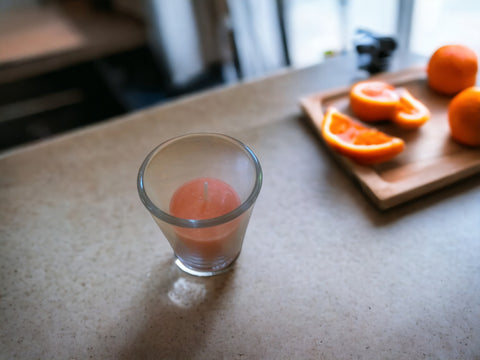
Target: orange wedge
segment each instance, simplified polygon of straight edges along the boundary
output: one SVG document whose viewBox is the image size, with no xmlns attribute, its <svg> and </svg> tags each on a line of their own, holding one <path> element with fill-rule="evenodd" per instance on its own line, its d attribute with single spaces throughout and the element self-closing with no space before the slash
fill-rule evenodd
<svg viewBox="0 0 480 360">
<path fill-rule="evenodd" d="M 395 113 L 399 97 L 394 87 L 384 82 L 378 81 L 364 81 L 356 84 L 350 89 L 350 105 L 353 112 L 358 118 L 364 121 L 371 122 L 391 119 Z"/>
<path fill-rule="evenodd" d="M 393 118 L 393 122 L 399 126 L 406 129 L 414 129 L 418 128 L 428 121 L 430 117 L 430 112 L 426 106 L 417 99 L 413 97 L 409 91 L 405 89 L 400 97 L 398 102 L 397 109 Z"/>
<path fill-rule="evenodd" d="M 391 159 L 403 151 L 404 147 L 403 140 L 388 135 L 375 129 L 367 127 L 355 121 L 348 116 L 339 112 L 336 108 L 330 107 L 327 110 L 322 123 L 322 136 L 326 143 L 340 153 L 362 164 L 374 164 L 387 161 Z"/>
</svg>

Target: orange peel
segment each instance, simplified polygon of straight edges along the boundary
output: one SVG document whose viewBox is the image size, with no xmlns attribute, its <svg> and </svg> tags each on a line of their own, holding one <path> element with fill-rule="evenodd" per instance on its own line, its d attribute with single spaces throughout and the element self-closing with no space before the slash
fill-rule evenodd
<svg viewBox="0 0 480 360">
<path fill-rule="evenodd" d="M 414 129 L 418 128 L 426 123 L 430 118 L 430 112 L 428 108 L 421 102 L 417 99 L 407 90 L 403 89 L 401 96 L 400 96 L 396 111 L 392 119 L 395 124 L 403 128 L 408 129 Z"/>
</svg>

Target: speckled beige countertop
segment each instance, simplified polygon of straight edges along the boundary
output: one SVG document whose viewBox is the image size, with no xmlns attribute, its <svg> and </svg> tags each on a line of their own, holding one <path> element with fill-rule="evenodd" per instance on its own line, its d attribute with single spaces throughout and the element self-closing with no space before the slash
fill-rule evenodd
<svg viewBox="0 0 480 360">
<path fill-rule="evenodd" d="M 332 159 L 300 115 L 298 98 L 320 90 L 350 84 L 355 64 L 349 59 L 336 59 L 311 68 L 283 73 L 266 79 L 192 96 L 0 156 L 0 359 L 480 359 L 480 176 L 476 176 L 382 213 L 371 205 L 359 188 Z M 146 154 L 157 144 L 173 136 L 196 131 L 224 132 L 246 142 L 257 154 L 264 169 L 264 183 L 249 226 L 241 256 L 230 273 L 206 279 L 187 276 L 174 266 L 171 249 L 137 196 L 136 173 Z"/>
</svg>

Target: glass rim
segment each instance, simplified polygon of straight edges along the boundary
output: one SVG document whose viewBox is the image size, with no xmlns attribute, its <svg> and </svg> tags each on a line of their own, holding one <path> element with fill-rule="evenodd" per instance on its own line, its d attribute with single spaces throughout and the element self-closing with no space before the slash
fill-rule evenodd
<svg viewBox="0 0 480 360">
<path fill-rule="evenodd" d="M 151 150 L 142 163 L 138 172 L 137 181 L 137 189 L 142 202 L 152 215 L 166 222 L 175 226 L 187 228 L 202 228 L 220 225 L 235 219 L 247 211 L 254 203 L 261 189 L 263 178 L 263 172 L 259 160 L 252 150 L 246 145 L 240 141 L 230 136 L 218 133 L 202 132 L 182 135 L 174 137 L 161 143 Z M 242 148 L 252 161 L 255 167 L 255 183 L 252 190 L 246 200 L 239 206 L 233 210 L 223 215 L 213 218 L 200 220 L 180 218 L 172 215 L 158 208 L 148 195 L 144 186 L 144 177 L 146 169 L 153 157 L 160 149 L 164 148 L 173 143 L 191 137 L 214 137 L 221 138 Z"/>
</svg>

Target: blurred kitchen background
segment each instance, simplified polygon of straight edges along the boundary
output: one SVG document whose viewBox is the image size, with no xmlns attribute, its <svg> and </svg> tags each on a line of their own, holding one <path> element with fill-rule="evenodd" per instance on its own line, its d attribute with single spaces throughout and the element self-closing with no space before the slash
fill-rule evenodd
<svg viewBox="0 0 480 360">
<path fill-rule="evenodd" d="M 463 43 L 480 53 L 480 1 L 473 0 L 176 0 L 0 0 L 0 152 L 18 146 L 150 106 L 203 90 L 266 76 L 287 69 L 314 65 L 336 56 L 356 56 L 355 39 L 359 39 L 358 30 L 366 30 L 380 36 L 394 39 L 396 46 L 393 55 L 409 52 L 429 57 L 438 46 L 451 43 Z"/>
</svg>

